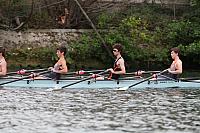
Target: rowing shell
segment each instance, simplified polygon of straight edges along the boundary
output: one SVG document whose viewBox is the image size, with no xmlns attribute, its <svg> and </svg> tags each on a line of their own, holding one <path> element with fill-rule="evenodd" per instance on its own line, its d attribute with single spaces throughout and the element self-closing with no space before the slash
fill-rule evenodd
<svg viewBox="0 0 200 133">
<path fill-rule="evenodd" d="M 129 86 L 142 80 L 142 78 L 140 79 L 129 79 L 123 78 L 119 80 L 109 80 L 105 79 L 97 80 L 95 79 L 87 80 L 77 84 L 75 84 L 66 88 L 67 89 L 73 88 L 84 89 L 115 89 L 123 87 Z M 82 79 L 69 78 L 67 79 L 56 80 L 46 79 L 38 79 L 34 80 L 30 79 L 26 79 L 11 83 L 3 85 L 3 87 L 14 87 L 33 88 L 58 88 L 78 81 Z M 135 86 L 129 89 L 135 89 L 140 88 L 138 89 L 153 88 L 199 88 L 200 90 L 200 80 L 180 81 L 182 80 L 178 81 L 167 79 L 159 79 L 155 80 L 149 80 Z M 0 80 L 0 84 L 1 83 L 7 82 L 13 80 L 13 78 L 1 78 Z"/>
</svg>

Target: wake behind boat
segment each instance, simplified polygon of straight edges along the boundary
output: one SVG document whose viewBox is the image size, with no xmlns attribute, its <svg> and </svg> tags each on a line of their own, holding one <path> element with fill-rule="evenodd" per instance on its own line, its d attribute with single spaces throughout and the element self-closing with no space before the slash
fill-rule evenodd
<svg viewBox="0 0 200 133">
<path fill-rule="evenodd" d="M 145 78 L 141 78 L 137 79 L 132 77 L 124 77 L 117 80 L 100 79 L 93 78 L 67 87 L 64 89 L 75 89 L 73 88 L 82 89 L 116 89 L 126 87 L 141 81 Z M 44 89 L 53 88 L 61 88 L 66 85 L 71 84 L 72 84 L 83 79 L 83 78 L 84 77 L 81 76 L 77 77 L 66 77 L 59 80 L 43 79 L 25 79 L 10 83 L 2 85 L 5 88 L 13 87 L 32 88 L 40 88 Z M 136 89 L 155 88 L 162 88 L 160 89 L 167 88 L 199 88 L 200 90 L 200 79 L 190 80 L 180 79 L 182 80 L 175 80 L 164 78 L 160 77 L 162 78 L 154 79 L 150 79 L 137 85 L 130 88 L 131 89 Z M 0 84 L 3 83 L 17 79 L 17 77 L 2 77 L 0 80 Z"/>
</svg>

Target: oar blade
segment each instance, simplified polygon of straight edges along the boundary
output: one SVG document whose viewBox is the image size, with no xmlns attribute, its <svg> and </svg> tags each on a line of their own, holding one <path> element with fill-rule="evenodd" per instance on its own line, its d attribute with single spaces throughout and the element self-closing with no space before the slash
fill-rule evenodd
<svg viewBox="0 0 200 133">
<path fill-rule="evenodd" d="M 54 91 L 60 91 L 64 89 L 60 87 L 56 87 L 54 88 L 50 88 L 45 91 L 49 92 Z"/>
<path fill-rule="evenodd" d="M 115 90 L 119 91 L 125 91 L 129 89 L 129 87 L 127 86 L 125 87 L 120 87 Z"/>
</svg>

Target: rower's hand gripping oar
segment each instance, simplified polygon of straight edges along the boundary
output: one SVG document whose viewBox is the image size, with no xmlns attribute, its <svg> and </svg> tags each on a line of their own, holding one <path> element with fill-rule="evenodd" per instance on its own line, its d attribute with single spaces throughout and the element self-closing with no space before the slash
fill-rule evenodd
<svg viewBox="0 0 200 133">
<path fill-rule="evenodd" d="M 0 86 L 14 82 L 19 81 L 25 79 L 36 77 L 40 75 L 45 74 L 52 71 L 48 70 L 47 71 L 39 72 L 41 73 L 34 74 L 34 77 L 33 74 L 29 75 L 30 76 L 25 76 L 21 78 L 15 79 L 17 80 L 12 80 L 7 82 L 1 83 Z"/>
<path fill-rule="evenodd" d="M 68 87 L 79 83 L 90 79 L 95 78 L 93 75 L 91 76 L 89 76 L 83 79 L 73 83 L 67 84 L 69 85 L 61 86 L 63 87 L 52 89 L 54 90 L 58 90 L 63 89 Z M 99 75 L 100 75 L 104 74 L 108 72 L 108 70 L 104 70 L 104 71 L 97 74 L 94 75 Z"/>
<path fill-rule="evenodd" d="M 153 75 L 140 81 L 129 86 L 125 87 L 118 88 L 117 90 L 127 90 L 132 87 L 142 83 L 150 79 L 154 78 L 155 75 Z M 163 73 L 168 71 L 168 69 L 166 69 L 162 71 L 161 72 L 156 74 L 157 75 L 161 75 Z"/>
</svg>

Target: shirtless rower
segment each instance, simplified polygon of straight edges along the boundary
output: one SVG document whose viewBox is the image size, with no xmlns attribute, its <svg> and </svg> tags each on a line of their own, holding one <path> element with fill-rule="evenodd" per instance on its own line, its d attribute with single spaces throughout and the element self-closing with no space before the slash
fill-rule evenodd
<svg viewBox="0 0 200 133">
<path fill-rule="evenodd" d="M 66 47 L 62 46 L 61 45 L 58 49 L 57 47 L 57 53 L 56 51 L 57 57 L 60 59 L 55 63 L 54 67 L 50 67 L 49 70 L 53 71 L 46 77 L 48 77 L 52 79 L 56 79 L 56 80 L 60 78 L 60 74 L 64 74 L 68 72 L 68 68 L 66 64 L 65 56 L 66 52 Z"/>
<path fill-rule="evenodd" d="M 29 76 L 34 78 L 32 79 L 42 79 L 49 78 L 55 80 L 59 80 L 62 73 L 63 74 L 64 74 L 68 72 L 68 68 L 66 64 L 65 56 L 66 52 L 66 47 L 62 46 L 60 46 L 59 48 L 58 46 L 56 53 L 58 58 L 59 58 L 58 60 L 53 67 L 49 67 L 48 70 L 51 70 L 51 72 L 40 76 L 37 76 L 37 74 L 32 74 Z"/>
<path fill-rule="evenodd" d="M 0 47 L 0 76 L 5 76 L 7 72 L 7 63 L 4 57 L 5 57 L 5 49 L 2 47 Z"/>
<path fill-rule="evenodd" d="M 169 69 L 168 70 L 169 74 L 170 72 L 171 78 L 177 79 L 179 77 L 177 76 L 181 74 L 183 70 L 182 69 L 182 62 L 179 57 L 180 50 L 178 49 L 180 48 L 175 47 L 171 49 L 171 57 L 173 60 L 173 61 Z"/>
<path fill-rule="evenodd" d="M 171 57 L 173 60 L 172 64 L 171 64 L 170 68 L 166 69 L 168 70 L 168 73 L 163 74 L 171 78 L 176 79 L 177 79 L 182 72 L 182 62 L 179 57 L 180 50 L 178 49 L 180 48 L 175 47 L 173 48 L 171 48 Z M 140 76 L 146 71 L 138 71 L 134 73 L 136 74 L 134 75 Z M 158 79 L 157 78 L 156 74 L 154 74 L 155 76 L 154 80 Z"/>
</svg>

